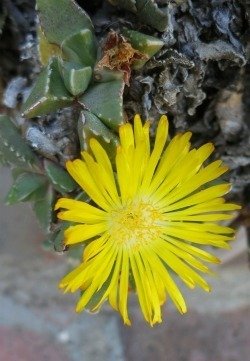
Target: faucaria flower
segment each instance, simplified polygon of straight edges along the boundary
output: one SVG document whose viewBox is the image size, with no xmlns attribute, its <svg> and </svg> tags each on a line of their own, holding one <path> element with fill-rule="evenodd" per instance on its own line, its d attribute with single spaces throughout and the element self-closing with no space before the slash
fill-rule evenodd
<svg viewBox="0 0 250 361">
<path fill-rule="evenodd" d="M 219 259 L 202 248 L 207 245 L 224 248 L 228 248 L 228 242 L 234 238 L 234 230 L 216 223 L 229 219 L 233 216 L 227 212 L 241 208 L 235 204 L 225 203 L 223 196 L 231 189 L 228 183 L 215 184 L 210 183 L 228 170 L 219 159 L 209 164 L 204 164 L 214 149 L 211 143 L 206 144 L 197 149 L 190 149 L 190 132 L 177 135 L 168 143 L 168 122 L 166 116 L 162 116 L 157 128 L 154 146 L 151 151 L 149 133 L 149 121 L 143 125 L 138 114 L 134 120 L 134 127 L 128 123 L 119 127 L 120 144 L 117 149 L 114 171 L 106 152 L 96 139 L 91 139 L 90 146 L 92 153 L 84 151 L 81 159 L 67 162 L 67 170 L 93 201 L 93 205 L 81 201 L 65 198 L 58 199 L 56 209 L 63 208 L 58 214 L 58 218 L 77 223 L 65 230 L 65 245 L 71 245 L 81 242 L 87 242 L 83 255 L 82 263 L 62 279 L 60 286 L 67 292 L 82 291 L 75 310 L 80 311 L 87 307 L 97 311 L 106 299 L 115 310 L 119 311 L 125 323 L 130 324 L 128 312 L 128 294 L 130 289 L 135 289 L 144 318 L 152 325 L 162 321 L 161 307 L 168 296 L 182 314 L 188 310 L 182 295 L 173 278 L 173 274 L 177 274 L 184 283 L 192 289 L 197 285 L 206 291 L 210 291 L 210 286 L 200 274 L 210 272 L 205 262 L 218 263 Z"/>
</svg>

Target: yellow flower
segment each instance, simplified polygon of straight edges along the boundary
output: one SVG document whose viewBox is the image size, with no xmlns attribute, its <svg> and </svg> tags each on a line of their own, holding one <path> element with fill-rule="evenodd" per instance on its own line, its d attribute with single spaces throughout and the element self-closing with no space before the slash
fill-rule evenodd
<svg viewBox="0 0 250 361">
<path fill-rule="evenodd" d="M 214 149 L 211 143 L 206 144 L 197 149 L 190 150 L 190 132 L 176 135 L 166 146 L 168 135 L 168 123 L 166 115 L 161 117 L 157 128 L 154 146 L 150 151 L 149 122 L 142 125 L 140 117 L 136 115 L 134 121 L 134 128 L 129 124 L 122 125 L 119 130 L 120 144 L 117 148 L 115 172 L 104 149 L 95 139 L 91 139 L 90 146 L 92 153 L 84 151 L 82 155 L 83 160 L 78 159 L 67 162 L 67 170 L 93 201 L 95 206 L 81 201 L 64 198 L 59 199 L 55 209 L 64 208 L 57 214 L 60 219 L 78 223 L 65 230 L 65 244 L 69 245 L 89 241 L 83 253 L 83 262 L 75 269 L 63 278 L 59 286 L 67 292 L 81 290 L 82 294 L 76 306 L 76 311 L 81 311 L 88 305 L 93 311 L 99 309 L 103 302 L 108 299 L 112 307 L 121 313 L 125 324 L 130 324 L 128 313 L 128 293 L 130 288 L 135 288 L 143 315 L 151 325 L 162 321 L 161 306 L 168 296 L 182 314 L 188 310 L 182 295 L 172 277 L 172 272 L 177 274 L 186 285 L 193 289 L 197 284 L 206 291 L 210 291 L 210 286 L 198 272 L 208 273 L 209 269 L 203 262 L 219 263 L 219 259 L 201 248 L 206 245 L 228 248 L 228 241 L 233 239 L 233 229 L 215 223 L 230 219 L 232 215 L 224 212 L 240 209 L 238 205 L 226 203 L 222 196 L 229 191 L 230 185 L 226 183 L 214 185 L 208 184 L 228 170 L 219 159 L 208 165 L 203 165 Z"/>
</svg>

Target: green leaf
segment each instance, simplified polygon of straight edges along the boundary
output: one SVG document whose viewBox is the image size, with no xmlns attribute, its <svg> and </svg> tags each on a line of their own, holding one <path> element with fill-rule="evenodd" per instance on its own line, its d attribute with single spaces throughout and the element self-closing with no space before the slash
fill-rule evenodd
<svg viewBox="0 0 250 361">
<path fill-rule="evenodd" d="M 36 189 L 29 195 L 25 198 L 25 202 L 30 201 L 36 201 L 42 199 L 44 196 L 44 189 L 48 187 L 48 183 L 46 179 L 43 175 L 38 175 L 44 178 L 44 182 L 41 186 Z M 30 174 L 32 178 L 34 174 L 37 175 L 36 173 L 27 172 L 27 169 L 21 168 L 13 168 L 12 171 L 12 177 L 14 181 L 16 181 L 18 177 L 25 176 L 26 174 Z"/>
<path fill-rule="evenodd" d="M 48 177 L 56 190 L 62 193 L 66 193 L 74 191 L 78 186 L 77 184 L 69 174 L 61 167 L 51 161 L 45 159 L 44 164 L 44 168 Z"/>
<path fill-rule="evenodd" d="M 112 162 L 114 161 L 115 156 L 116 152 L 116 148 L 119 143 L 118 137 L 110 130 L 93 114 L 87 111 L 82 111 L 78 123 L 78 131 L 81 147 L 83 150 L 90 151 L 89 144 L 90 139 L 93 138 L 97 139 L 107 152 Z"/>
<path fill-rule="evenodd" d="M 2 34 L 2 30 L 3 30 L 5 24 L 6 18 L 7 13 L 5 8 L 4 6 L 1 10 L 1 8 L 3 5 L 1 6 L 0 4 L 0 35 Z"/>
<path fill-rule="evenodd" d="M 92 75 L 92 71 L 91 67 L 82 67 L 79 65 L 73 63 L 60 61 L 59 66 L 62 77 L 63 77 L 64 83 L 69 92 L 75 96 L 76 96 L 83 93 L 87 88 L 91 79 Z"/>
<path fill-rule="evenodd" d="M 60 56 L 62 52 L 61 48 L 58 45 L 49 43 L 47 39 L 40 26 L 38 26 L 37 32 L 38 44 L 38 48 L 39 56 L 40 60 L 43 65 L 47 65 L 48 64 L 50 59 L 54 56 Z"/>
<path fill-rule="evenodd" d="M 137 14 L 140 20 L 145 23 L 153 27 L 159 31 L 164 32 L 168 24 L 168 18 L 167 14 L 162 11 L 154 0 L 136 0 Z"/>
<path fill-rule="evenodd" d="M 166 13 L 158 7 L 156 0 L 108 0 L 113 4 L 137 14 L 140 21 L 145 23 L 151 26 L 160 31 L 165 31 L 168 24 L 168 17 Z"/>
<path fill-rule="evenodd" d="M 6 203 L 9 204 L 13 204 L 19 202 L 28 200 L 29 196 L 31 196 L 35 191 L 43 186 L 46 182 L 46 178 L 44 176 L 37 174 L 31 173 L 25 172 L 27 173 L 21 173 L 15 180 L 10 190 L 7 195 L 6 199 Z"/>
<path fill-rule="evenodd" d="M 82 190 L 75 196 L 76 201 L 77 200 L 78 200 L 89 203 L 91 200 L 89 196 Z"/>
<path fill-rule="evenodd" d="M 21 174 L 26 173 L 27 173 L 27 169 L 23 168 L 13 168 L 11 172 L 13 180 L 16 180 L 18 176 L 19 177 Z"/>
<path fill-rule="evenodd" d="M 84 29 L 88 29 L 93 32 L 93 26 L 90 18 L 84 10 L 73 0 L 37 0 L 36 2 L 41 26 L 46 35 L 49 42 L 54 43 L 60 45 L 67 37 Z"/>
<path fill-rule="evenodd" d="M 139 51 L 147 56 L 149 58 L 146 60 L 138 60 L 134 62 L 133 67 L 133 68 L 138 69 L 142 67 L 148 60 L 150 58 L 156 54 L 162 47 L 164 44 L 164 42 L 158 38 L 154 37 L 135 31 L 127 29 L 124 29 L 122 32 L 124 36 L 128 39 L 132 46 Z"/>
<path fill-rule="evenodd" d="M 77 63 L 83 66 L 89 66 L 93 67 L 96 61 L 97 49 L 95 37 L 91 31 L 87 29 L 84 29 L 79 32 L 68 37 L 63 41 L 62 46 L 63 57 L 67 60 Z"/>
<path fill-rule="evenodd" d="M 20 167 L 24 167 L 24 168 L 36 166 L 38 167 L 39 161 L 37 157 L 33 152 L 31 148 L 30 148 L 22 137 L 17 128 L 14 124 L 10 119 L 10 118 L 4 115 L 0 115 L 0 153 L 5 161 L 6 162 L 16 165 Z"/>
<path fill-rule="evenodd" d="M 42 243 L 42 249 L 46 251 L 52 251 L 53 249 L 53 245 L 51 240 L 49 236 L 48 238 L 45 238 Z"/>
<path fill-rule="evenodd" d="M 45 231 L 45 232 L 49 232 L 50 230 L 51 225 L 53 221 L 54 213 L 53 207 L 54 205 L 55 193 L 52 187 L 50 186 L 46 188 L 45 188 L 43 193 L 43 197 L 33 203 L 33 209 L 38 220 L 41 226 Z"/>
<path fill-rule="evenodd" d="M 92 113 L 102 120 L 107 126 L 113 129 L 117 130 L 118 126 L 123 123 L 123 96 L 124 82 L 122 80 L 118 80 L 105 83 L 97 83 L 87 89 L 89 90 L 79 98 L 79 102 L 85 107 Z"/>
<path fill-rule="evenodd" d="M 109 0 L 113 5 L 117 5 L 120 6 L 125 9 L 130 11 L 136 13 L 137 9 L 136 8 L 136 0 Z"/>
<path fill-rule="evenodd" d="M 96 82 L 100 82 L 105 83 L 103 82 L 108 82 L 116 80 L 122 80 L 124 77 L 124 75 L 122 71 L 117 71 L 105 68 L 95 68 L 94 71 L 94 79 Z"/>
<path fill-rule="evenodd" d="M 7 164 L 0 150 L 0 165 L 7 165 Z"/>
<path fill-rule="evenodd" d="M 52 243 L 53 247 L 56 252 L 62 252 L 66 250 L 66 247 L 64 243 L 64 233 L 65 229 L 69 227 L 71 223 L 69 222 L 64 221 L 57 224 L 61 227 L 52 234 L 50 236 L 50 242 Z"/>
<path fill-rule="evenodd" d="M 70 258 L 78 260 L 82 260 L 84 245 L 82 244 L 76 244 L 78 245 L 74 245 L 70 246 L 67 252 L 67 256 Z"/>
<path fill-rule="evenodd" d="M 71 95 L 67 90 L 61 77 L 58 64 L 58 58 L 52 58 L 47 67 L 40 73 L 34 86 L 31 92 L 22 109 L 24 116 L 30 118 L 41 115 L 49 113 L 55 111 L 59 108 L 68 106 L 72 103 L 73 99 Z"/>
<path fill-rule="evenodd" d="M 90 300 L 85 307 L 88 311 L 92 313 L 96 313 L 99 311 L 98 309 L 94 310 L 94 309 L 98 304 L 102 298 L 104 294 L 108 288 L 110 284 L 112 277 L 112 272 L 111 274 L 106 281 L 99 290 L 97 290 L 91 298 Z M 83 292 L 81 294 L 83 295 L 85 291 L 81 291 Z"/>
</svg>

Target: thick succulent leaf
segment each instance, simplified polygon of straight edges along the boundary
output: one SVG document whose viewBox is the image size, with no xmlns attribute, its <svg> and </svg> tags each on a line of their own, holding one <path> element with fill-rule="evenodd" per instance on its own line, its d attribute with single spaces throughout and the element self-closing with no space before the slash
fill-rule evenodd
<svg viewBox="0 0 250 361">
<path fill-rule="evenodd" d="M 46 182 L 46 178 L 42 175 L 37 174 L 29 172 L 27 172 L 19 175 L 15 180 L 10 190 L 7 195 L 6 199 L 6 203 L 8 204 L 12 204 L 30 199 L 29 197 L 38 189 L 42 187 Z"/>
<path fill-rule="evenodd" d="M 6 161 L 3 156 L 1 152 L 0 153 L 0 165 L 6 165 L 7 164 Z"/>
<path fill-rule="evenodd" d="M 108 153 L 111 160 L 115 160 L 114 159 L 116 152 L 116 148 L 119 143 L 118 137 L 109 129 L 102 123 L 100 119 L 93 114 L 87 111 L 82 111 L 78 123 L 78 132 L 81 146 L 82 150 L 90 151 L 89 146 L 89 139 L 93 138 L 97 139 Z"/>
<path fill-rule="evenodd" d="M 75 198 L 77 200 L 83 201 L 84 202 L 88 202 L 88 204 L 91 200 L 89 196 L 82 190 L 79 192 L 78 192 Z M 81 149 L 84 150 L 84 148 Z"/>
<path fill-rule="evenodd" d="M 4 28 L 7 13 L 6 12 L 5 7 L 1 8 L 2 7 L 0 4 L 0 35 L 2 34 L 3 26 Z"/>
<path fill-rule="evenodd" d="M 167 14 L 162 11 L 158 6 L 155 0 L 125 0 L 127 1 L 121 0 L 109 0 L 113 5 L 117 5 L 122 8 L 126 9 L 132 12 L 136 13 L 141 22 L 145 23 L 151 26 L 160 31 L 164 31 L 166 28 L 168 23 L 168 19 Z"/>
<path fill-rule="evenodd" d="M 168 19 L 167 14 L 164 13 L 158 6 L 154 0 L 136 0 L 137 12 L 139 19 L 143 22 L 151 26 L 160 31 L 164 31 L 166 28 L 168 23 Z"/>
<path fill-rule="evenodd" d="M 137 69 L 141 68 L 147 61 L 147 60 L 153 56 L 161 49 L 164 44 L 164 42 L 158 38 L 151 36 L 135 31 L 127 29 L 123 29 L 123 35 L 127 38 L 133 47 L 139 51 L 147 56 L 149 58 L 146 60 L 138 60 L 134 62 L 133 66 L 136 70 Z"/>
<path fill-rule="evenodd" d="M 64 238 L 64 230 L 60 230 L 53 239 L 52 241 L 53 243 L 54 250 L 57 252 L 61 252 L 65 251 Z"/>
<path fill-rule="evenodd" d="M 87 89 L 89 90 L 79 98 L 79 102 L 85 107 L 92 113 L 102 120 L 107 126 L 113 129 L 117 130 L 118 126 L 123 123 L 123 96 L 124 82 L 121 80 L 118 80 L 105 83 L 96 83 Z"/>
<path fill-rule="evenodd" d="M 86 310 L 90 313 L 94 314 L 99 312 L 99 308 L 97 309 L 95 309 L 96 305 L 100 302 L 104 294 L 107 290 L 110 284 L 110 283 L 112 276 L 113 275 L 110 275 L 107 280 L 102 286 L 101 288 L 97 290 L 85 307 Z M 82 295 L 87 291 L 82 291 L 81 294 Z"/>
<path fill-rule="evenodd" d="M 77 187 L 77 184 L 69 174 L 61 167 L 51 161 L 45 159 L 44 164 L 44 168 L 49 179 L 53 185 L 54 188 L 58 191 L 62 193 L 66 193 L 74 191 Z"/>
<path fill-rule="evenodd" d="M 53 246 L 52 241 L 50 236 L 49 236 L 43 240 L 41 245 L 43 250 L 46 251 L 53 251 Z"/>
<path fill-rule="evenodd" d="M 17 128 L 14 124 L 10 119 L 10 118 L 4 115 L 0 115 L 0 153 L 5 162 L 10 163 L 17 166 L 26 168 L 29 167 L 38 166 L 39 162 L 38 158 L 36 156 L 33 152 L 31 148 L 30 148 L 22 137 Z"/>
<path fill-rule="evenodd" d="M 47 38 L 50 43 L 54 43 L 60 45 L 67 37 L 84 29 L 88 29 L 93 31 L 93 26 L 89 16 L 87 14 L 74 0 L 37 0 L 36 2 L 41 26 Z"/>
<path fill-rule="evenodd" d="M 120 6 L 125 9 L 130 11 L 136 13 L 137 9 L 136 8 L 136 0 L 109 0 L 111 4 Z"/>
<path fill-rule="evenodd" d="M 11 171 L 12 176 L 13 180 L 16 180 L 21 174 L 26 173 L 27 173 L 27 169 L 18 167 L 14 168 Z"/>
<path fill-rule="evenodd" d="M 58 45 L 50 43 L 49 42 L 47 39 L 40 26 L 39 26 L 37 30 L 38 42 L 38 50 L 40 61 L 42 65 L 47 65 L 52 56 L 60 56 L 62 52 L 61 48 Z"/>
<path fill-rule="evenodd" d="M 87 88 L 91 79 L 92 75 L 92 68 L 90 67 L 81 67 L 80 65 L 69 62 L 60 61 L 59 64 L 60 71 L 64 81 L 65 86 L 69 92 L 75 96 L 76 96 L 83 93 Z"/>
<path fill-rule="evenodd" d="M 93 67 L 96 61 L 97 49 L 96 40 L 92 32 L 88 29 L 84 29 L 79 32 L 69 36 L 63 41 L 62 46 L 63 58 L 70 61 L 80 64 L 83 66 L 89 66 Z"/>
<path fill-rule="evenodd" d="M 68 222 L 64 221 L 66 222 L 60 222 L 57 226 L 61 227 L 49 235 L 49 241 L 56 252 L 61 252 L 65 251 L 66 248 L 64 242 L 64 233 L 65 229 L 69 227 L 72 223 Z"/>
<path fill-rule="evenodd" d="M 67 252 L 67 256 L 73 260 L 76 260 L 81 261 L 82 259 L 83 252 L 84 246 L 83 244 L 78 244 L 76 245 L 70 246 Z"/>
<path fill-rule="evenodd" d="M 117 71 L 106 68 L 100 68 L 100 67 L 94 69 L 94 78 L 96 82 L 108 82 L 116 80 L 122 80 L 124 77 L 124 73 L 120 71 Z"/>
<path fill-rule="evenodd" d="M 41 115 L 49 113 L 55 111 L 59 108 L 68 106 L 72 103 L 73 99 L 71 95 L 67 90 L 65 86 L 59 70 L 58 62 L 58 58 L 52 58 L 46 68 L 40 73 L 34 86 L 28 98 L 23 106 L 23 113 L 26 117 L 30 118 Z"/>
<path fill-rule="evenodd" d="M 54 206 L 55 192 L 51 186 L 44 188 L 43 191 L 43 195 L 42 193 L 40 199 L 36 200 L 33 205 L 33 209 L 38 220 L 41 226 L 45 231 L 45 232 L 49 232 L 54 216 L 54 209 L 53 211 Z"/>
</svg>

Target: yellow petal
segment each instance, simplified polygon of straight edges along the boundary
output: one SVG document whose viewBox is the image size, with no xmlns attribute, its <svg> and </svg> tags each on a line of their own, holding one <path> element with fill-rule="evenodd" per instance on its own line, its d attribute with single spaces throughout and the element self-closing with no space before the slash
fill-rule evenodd
<svg viewBox="0 0 250 361">
<path fill-rule="evenodd" d="M 153 252 L 149 252 L 146 248 L 142 252 L 147 255 L 147 259 L 149 262 L 151 266 L 151 268 L 155 270 L 159 275 L 165 286 L 166 290 L 176 307 L 179 311 L 182 314 L 187 312 L 187 309 L 185 301 L 180 291 L 170 276 L 168 272 L 157 255 Z"/>
<path fill-rule="evenodd" d="M 71 176 L 75 179 L 75 180 L 83 189 L 94 201 L 94 202 L 102 208 L 106 210 L 110 210 L 110 206 L 100 191 L 100 190 L 93 179 L 92 175 L 89 172 L 87 167 L 85 163 L 79 159 L 74 160 L 73 162 L 69 161 L 66 163 L 66 167 Z"/>
<path fill-rule="evenodd" d="M 113 179 L 102 165 L 100 165 L 94 161 L 92 157 L 85 151 L 84 150 L 81 154 L 86 163 L 87 166 L 90 174 L 95 175 L 94 179 L 96 186 L 101 192 L 106 201 L 113 207 L 120 205 L 120 201 L 115 183 Z"/>
<path fill-rule="evenodd" d="M 138 265 L 132 253 L 130 253 L 130 257 L 129 257 L 131 264 L 132 273 L 135 281 L 137 294 L 138 294 L 138 298 L 141 309 L 144 317 L 145 317 L 146 321 L 150 323 L 151 319 L 151 314 L 148 299 L 145 294 L 145 288 L 144 281 L 141 276 L 140 272 L 138 268 Z"/>
<path fill-rule="evenodd" d="M 121 270 L 120 280 L 119 293 L 119 310 L 123 318 L 125 324 L 126 324 L 130 325 L 131 323 L 128 316 L 128 307 L 127 303 L 128 297 L 128 290 L 129 270 L 129 259 L 127 251 L 123 251 L 122 265 Z"/>
<path fill-rule="evenodd" d="M 188 153 L 190 147 L 190 143 L 189 141 L 192 133 L 188 132 L 182 135 L 180 134 L 176 136 L 171 140 L 163 154 L 160 161 L 152 180 L 151 184 L 149 188 L 149 192 L 152 193 L 156 190 L 165 179 L 167 175 L 172 171 L 173 167 L 180 163 L 184 156 Z"/>
<path fill-rule="evenodd" d="M 153 176 L 153 174 L 158 163 L 166 142 L 168 134 L 168 120 L 166 116 L 162 116 L 160 119 L 157 129 L 155 141 L 154 148 L 149 159 L 148 164 L 146 168 L 144 178 L 142 182 L 142 191 L 145 191 L 149 185 Z"/>
<path fill-rule="evenodd" d="M 55 210 L 59 209 L 60 208 L 64 208 L 69 210 L 72 211 L 76 210 L 84 213 L 88 213 L 93 215 L 94 216 L 104 217 L 106 213 L 98 208 L 95 207 L 85 202 L 67 198 L 60 198 L 57 202 L 55 206 Z"/>
<path fill-rule="evenodd" d="M 197 284 L 201 287 L 207 292 L 211 290 L 210 286 L 207 283 L 201 276 L 190 267 L 186 264 L 178 257 L 173 253 L 166 248 L 163 243 L 158 241 L 154 246 L 154 248 L 160 258 L 174 271 L 179 275 L 179 277 L 187 281 L 188 284 L 191 280 L 191 283 Z"/>
<path fill-rule="evenodd" d="M 87 240 L 93 237 L 97 236 L 101 234 L 107 230 L 107 224 L 104 222 L 95 224 L 87 225 L 79 225 L 71 226 L 65 230 L 64 234 L 65 236 L 65 245 L 69 245 L 82 242 Z"/>
<path fill-rule="evenodd" d="M 205 202 L 209 201 L 218 197 L 220 197 L 224 195 L 230 190 L 231 186 L 232 185 L 225 183 L 227 184 L 223 184 L 212 186 L 204 190 L 202 190 L 198 192 L 183 199 L 177 200 L 169 200 L 168 197 L 167 197 L 159 202 L 158 203 L 159 207 L 162 206 L 162 210 L 163 212 L 167 212 L 186 207 Z"/>
<path fill-rule="evenodd" d="M 81 312 L 91 299 L 95 292 L 97 292 L 102 286 L 105 282 L 109 276 L 116 258 L 117 253 L 117 249 L 113 248 L 109 255 L 103 262 L 99 264 L 99 270 L 97 275 L 93 279 L 91 284 L 90 285 L 84 292 L 77 303 L 76 310 L 76 312 Z"/>
</svg>

